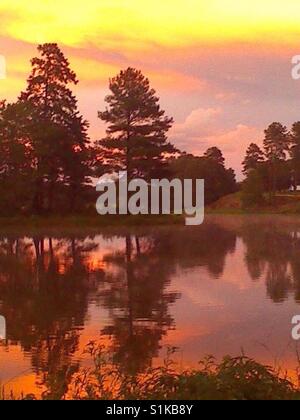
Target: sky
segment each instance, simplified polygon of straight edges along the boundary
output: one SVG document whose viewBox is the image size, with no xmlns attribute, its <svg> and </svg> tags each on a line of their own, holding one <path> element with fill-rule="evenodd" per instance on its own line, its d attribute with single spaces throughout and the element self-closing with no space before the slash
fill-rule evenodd
<svg viewBox="0 0 300 420">
<path fill-rule="evenodd" d="M 200 155 L 209 147 L 218 146 L 223 151 L 227 165 L 233 167 L 241 179 L 241 164 L 247 147 L 252 141 L 262 145 L 263 130 L 273 121 L 279 121 L 290 127 L 293 122 L 300 120 L 300 81 L 291 79 L 292 56 L 300 54 L 300 0 L 243 0 L 240 4 L 234 0 L 85 0 L 30 0 L 0 0 L 0 54 L 6 58 L 7 78 L 0 81 L 0 99 L 14 100 L 26 84 L 26 79 L 30 71 L 30 59 L 35 56 L 38 43 L 57 42 L 69 60 L 80 81 L 75 90 L 79 103 L 80 112 L 91 122 L 90 135 L 92 140 L 102 138 L 106 128 L 97 117 L 97 112 L 105 107 L 104 98 L 108 91 L 108 80 L 122 69 L 132 66 L 139 68 L 147 76 L 160 97 L 162 106 L 168 115 L 174 117 L 175 123 L 169 134 L 169 138 L 178 148 Z"/>
</svg>

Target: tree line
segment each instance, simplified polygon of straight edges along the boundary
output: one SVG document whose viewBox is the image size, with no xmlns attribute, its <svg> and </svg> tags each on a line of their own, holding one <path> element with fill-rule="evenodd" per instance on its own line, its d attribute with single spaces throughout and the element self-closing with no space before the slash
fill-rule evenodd
<svg viewBox="0 0 300 420">
<path fill-rule="evenodd" d="M 89 124 L 79 112 L 77 100 L 71 88 L 79 82 L 67 59 L 56 43 L 49 43 L 38 46 L 38 56 L 31 59 L 31 71 L 25 88 L 14 103 L 9 103 L 5 100 L 0 101 L 0 215 L 67 213 L 94 210 L 96 200 L 93 179 L 107 173 L 127 170 L 129 178 L 138 177 L 145 179 L 169 177 L 192 178 L 206 178 L 206 201 L 211 202 L 237 189 L 234 171 L 226 168 L 222 152 L 216 147 L 211 148 L 201 157 L 186 154 L 169 142 L 167 135 L 173 123 L 173 119 L 167 116 L 160 106 L 158 96 L 142 72 L 134 68 L 123 70 L 109 81 L 110 94 L 105 98 L 106 109 L 98 113 L 99 118 L 107 125 L 106 137 L 92 143 L 88 135 Z"/>
<path fill-rule="evenodd" d="M 245 205 L 260 204 L 265 200 L 266 194 L 272 201 L 276 192 L 287 190 L 291 188 L 296 191 L 300 183 L 300 122 L 295 122 L 290 129 L 278 122 L 272 122 L 264 132 L 263 148 L 260 148 L 256 143 L 251 143 L 246 152 L 245 158 L 243 162 L 243 173 L 247 176 L 243 186 L 244 196 Z"/>
</svg>

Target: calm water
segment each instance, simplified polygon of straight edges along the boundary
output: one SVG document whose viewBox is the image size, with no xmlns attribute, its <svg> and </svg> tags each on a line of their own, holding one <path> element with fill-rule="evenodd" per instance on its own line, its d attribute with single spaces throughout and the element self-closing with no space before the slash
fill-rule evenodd
<svg viewBox="0 0 300 420">
<path fill-rule="evenodd" d="M 179 227 L 113 231 L 107 230 L 96 234 L 84 233 L 73 235 L 9 235 L 0 237 L 0 312 L 7 320 L 7 342 L 0 345 L 0 381 L 9 390 L 40 393 L 72 369 L 89 365 L 88 356 L 82 353 L 91 340 L 100 340 L 112 348 L 116 362 L 129 372 L 141 372 L 151 364 L 159 365 L 166 352 L 166 345 L 177 346 L 179 350 L 175 357 L 181 367 L 195 366 L 204 355 L 211 354 L 221 357 L 227 354 L 238 355 L 242 349 L 249 355 L 264 363 L 279 364 L 291 369 L 296 366 L 296 343 L 291 340 L 291 318 L 300 311 L 300 218 L 286 217 L 256 217 L 210 216 L 201 227 Z"/>
</svg>

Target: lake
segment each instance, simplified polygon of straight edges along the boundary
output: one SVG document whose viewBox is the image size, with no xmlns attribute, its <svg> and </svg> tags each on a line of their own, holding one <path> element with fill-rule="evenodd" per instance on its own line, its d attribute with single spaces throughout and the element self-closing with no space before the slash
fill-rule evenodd
<svg viewBox="0 0 300 420">
<path fill-rule="evenodd" d="M 300 218 L 288 216 L 207 216 L 204 225 L 197 227 L 165 227 L 105 229 L 93 232 L 77 229 L 75 233 L 29 232 L 0 233 L 0 315 L 6 318 L 7 337 L 0 345 L 0 381 L 6 392 L 40 394 L 81 366 L 91 366 L 91 360 L 84 350 L 90 341 L 101 342 L 111 350 L 115 362 L 130 373 L 142 372 L 150 365 L 156 366 L 161 364 L 169 346 L 178 348 L 174 356 L 180 370 L 197 366 L 198 361 L 208 354 L 220 359 L 227 354 L 234 356 L 244 353 L 260 362 L 286 368 L 291 376 L 297 364 L 297 342 L 291 339 L 291 318 L 300 312 Z"/>
</svg>

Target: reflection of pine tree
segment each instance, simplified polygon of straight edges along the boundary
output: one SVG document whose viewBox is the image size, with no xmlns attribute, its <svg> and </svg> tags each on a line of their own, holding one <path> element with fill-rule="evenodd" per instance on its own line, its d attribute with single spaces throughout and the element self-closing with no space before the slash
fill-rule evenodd
<svg viewBox="0 0 300 420">
<path fill-rule="evenodd" d="M 247 225 L 242 229 L 242 237 L 247 247 L 246 254 L 246 261 L 249 273 L 253 280 L 257 280 L 261 278 L 265 278 L 268 296 L 276 303 L 282 302 L 287 299 L 290 291 L 295 290 L 295 298 L 298 302 L 300 294 L 300 278 L 299 249 L 300 241 L 297 235 L 297 232 L 279 225 L 273 224 L 271 225 L 253 224 Z"/>
<path fill-rule="evenodd" d="M 118 269 L 116 273 L 106 277 L 107 287 L 102 294 L 103 304 L 109 309 L 112 320 L 111 324 L 104 329 L 103 333 L 112 336 L 114 345 L 115 361 L 128 371 L 134 373 L 144 370 L 151 362 L 152 358 L 158 354 L 160 341 L 165 333 L 173 326 L 174 322 L 169 312 L 169 307 L 179 296 L 175 293 L 167 293 L 166 289 L 170 282 L 171 275 L 175 272 L 177 266 L 185 268 L 195 267 L 201 265 L 206 266 L 213 275 L 220 275 L 224 268 L 226 254 L 235 250 L 236 238 L 235 234 L 216 225 L 210 224 L 193 230 L 182 228 L 163 229 L 156 232 L 152 232 L 142 240 L 135 236 L 135 240 L 127 234 L 125 251 L 108 255 L 105 259 Z"/>
<path fill-rule="evenodd" d="M 208 222 L 192 231 L 186 228 L 165 230 L 157 235 L 153 235 L 153 239 L 155 244 L 155 248 L 158 254 L 163 254 L 165 259 L 168 260 L 169 264 L 178 265 L 183 268 L 191 268 L 199 266 L 204 266 L 215 277 L 219 277 L 223 272 L 225 264 L 225 260 L 228 253 L 235 251 L 236 241 L 236 236 L 234 232 L 227 230 L 216 224 Z"/>
<path fill-rule="evenodd" d="M 287 271 L 287 264 L 281 262 L 277 263 L 274 261 L 269 267 L 267 273 L 266 281 L 267 289 L 268 294 L 275 303 L 280 303 L 288 298 L 288 293 L 291 288 L 291 278 Z"/>
<path fill-rule="evenodd" d="M 158 355 L 160 341 L 165 333 L 175 324 L 169 312 L 169 306 L 179 297 L 177 293 L 167 292 L 166 288 L 169 284 L 169 279 L 172 269 L 163 256 L 159 257 L 148 249 L 142 250 L 139 238 L 135 237 L 135 251 L 133 248 L 132 237 L 127 234 L 125 252 L 109 255 L 105 258 L 118 268 L 118 273 L 107 277 L 106 280 L 108 288 L 103 292 L 102 297 L 105 307 L 109 308 L 112 324 L 103 329 L 103 333 L 114 337 L 115 361 L 130 373 L 134 373 L 142 371 L 151 364 L 152 358 Z"/>
<path fill-rule="evenodd" d="M 58 397 L 64 394 L 72 372 L 77 368 L 77 364 L 72 361 L 72 357 L 78 348 L 79 338 L 79 327 L 83 326 L 87 311 L 89 295 L 95 287 L 96 280 L 102 278 L 102 272 L 96 272 L 91 275 L 86 264 L 85 252 L 91 250 L 94 245 L 73 239 L 56 241 L 54 246 L 52 238 L 46 240 L 42 237 L 34 237 L 31 242 L 20 239 L 10 241 L 2 240 L 0 246 L 0 263 L 1 267 L 0 286 L 0 304 L 1 312 L 6 318 L 8 325 L 8 341 L 20 344 L 24 351 L 30 353 L 34 371 L 41 377 L 42 381 L 47 387 L 52 396 Z"/>
</svg>

